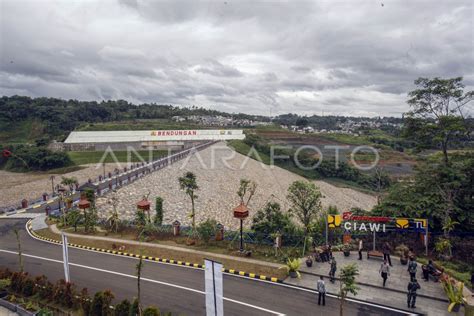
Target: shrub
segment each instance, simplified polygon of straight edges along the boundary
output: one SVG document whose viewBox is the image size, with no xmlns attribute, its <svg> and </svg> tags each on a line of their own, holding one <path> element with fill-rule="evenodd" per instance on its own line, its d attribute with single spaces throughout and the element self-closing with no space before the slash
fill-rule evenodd
<svg viewBox="0 0 474 316">
<path fill-rule="evenodd" d="M 214 236 L 216 232 L 217 223 L 216 220 L 211 219 L 207 219 L 207 220 L 199 224 L 197 228 L 197 231 L 201 240 L 202 240 L 206 243 L 208 243 L 212 236 Z"/>
<path fill-rule="evenodd" d="M 74 285 L 71 283 L 66 282 L 66 281 L 62 279 L 58 281 L 54 287 L 53 292 L 53 301 L 65 307 L 70 308 L 74 306 L 76 302 L 75 301 L 75 292 Z"/>
<path fill-rule="evenodd" d="M 143 316 L 160 316 L 160 312 L 158 308 L 154 307 L 147 307 L 143 312 Z"/>
<path fill-rule="evenodd" d="M 11 277 L 11 289 L 16 293 L 22 293 L 23 287 L 23 285 L 27 277 L 27 273 L 15 272 L 14 272 Z"/>
<path fill-rule="evenodd" d="M 35 286 L 35 285 L 34 281 L 29 278 L 26 278 L 23 285 L 22 290 L 22 294 L 26 296 L 30 296 L 34 294 Z"/>
<path fill-rule="evenodd" d="M 139 315 L 139 306 L 138 299 L 135 298 L 131 306 L 130 311 L 130 315 L 132 316 Z"/>
<path fill-rule="evenodd" d="M 131 304 L 129 300 L 125 299 L 126 300 L 122 300 L 119 304 L 118 303 L 115 307 L 114 315 L 117 316 L 129 316 L 129 313 L 131 308 Z"/>
<path fill-rule="evenodd" d="M 154 219 L 154 224 L 162 226 L 163 216 L 163 199 L 160 197 L 156 197 L 156 208 L 155 206 L 156 213 Z"/>
<path fill-rule="evenodd" d="M 296 258 L 292 259 L 288 259 L 286 264 L 287 265 L 280 268 L 286 269 L 288 275 L 291 272 L 296 272 L 296 273 L 299 279 L 300 278 L 300 274 L 298 270 L 299 270 L 301 262 L 300 259 Z"/>
<path fill-rule="evenodd" d="M 114 296 L 110 290 L 108 290 L 101 292 L 97 292 L 94 296 L 93 301 L 92 299 L 91 314 L 93 316 L 104 316 L 109 315 L 111 314 L 110 310 L 110 306 Z"/>
<path fill-rule="evenodd" d="M 83 313 L 85 316 L 89 316 L 91 312 L 92 302 L 88 293 L 88 292 L 87 288 L 83 288 L 81 291 L 79 298 L 80 304 L 80 308 L 82 309 Z"/>
<path fill-rule="evenodd" d="M 10 279 L 0 279 L 0 291 L 4 290 L 5 289 L 10 286 L 11 282 Z"/>
<path fill-rule="evenodd" d="M 145 212 L 142 210 L 138 209 L 135 214 L 135 218 L 134 221 L 135 225 L 141 227 L 145 226 L 147 222 Z"/>
</svg>

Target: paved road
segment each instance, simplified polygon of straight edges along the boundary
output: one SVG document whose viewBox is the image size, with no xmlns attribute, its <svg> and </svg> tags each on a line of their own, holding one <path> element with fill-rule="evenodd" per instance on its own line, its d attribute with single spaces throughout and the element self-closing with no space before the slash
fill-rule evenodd
<svg viewBox="0 0 474 316">
<path fill-rule="evenodd" d="M 338 315 L 339 300 L 327 296 L 326 307 L 319 307 L 316 303 L 316 297 L 314 293 L 295 288 L 225 275 L 224 280 L 224 307 L 226 315 Z M 144 267 L 142 289 L 144 305 L 158 305 L 162 310 L 187 315 L 205 315 L 204 296 L 204 274 L 202 270 L 150 262 L 146 262 Z M 70 248 L 69 252 L 71 280 L 80 287 L 87 287 L 91 293 L 105 289 L 111 289 L 117 300 L 133 297 L 136 293 L 136 280 L 134 276 L 136 259 L 105 254 Z M 8 267 L 15 270 L 18 266 L 18 256 L 16 252 L 16 240 L 12 231 L 15 226 L 22 229 L 21 237 L 26 271 L 33 275 L 45 274 L 51 281 L 63 277 L 61 249 L 58 245 L 48 244 L 30 237 L 24 229 L 25 220 L 2 219 L 0 223 L 0 267 Z M 374 306 L 351 302 L 346 302 L 346 315 L 404 315 L 404 313 L 387 310 Z"/>
</svg>

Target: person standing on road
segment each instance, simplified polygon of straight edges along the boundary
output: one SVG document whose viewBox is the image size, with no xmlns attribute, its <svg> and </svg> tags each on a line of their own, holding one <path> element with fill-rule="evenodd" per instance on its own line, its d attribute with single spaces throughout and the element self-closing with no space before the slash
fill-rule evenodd
<svg viewBox="0 0 474 316">
<path fill-rule="evenodd" d="M 318 301 L 318 305 L 321 305 L 321 299 L 322 297 L 323 306 L 325 306 L 325 296 L 326 294 L 325 283 L 323 279 L 323 276 L 320 276 L 320 280 L 317 281 L 317 290 L 319 294 Z"/>
<path fill-rule="evenodd" d="M 383 279 L 383 287 L 385 287 L 386 281 L 388 277 L 389 275 L 390 277 L 390 270 L 389 266 L 387 262 L 387 260 L 383 260 L 385 261 L 381 264 L 379 271 L 380 274 Z"/>
<path fill-rule="evenodd" d="M 410 260 L 408 264 L 408 268 L 407 271 L 409 272 L 411 280 L 416 278 L 417 266 L 417 264 L 413 257 L 410 257 Z"/>
<path fill-rule="evenodd" d="M 416 299 L 417 295 L 416 291 L 421 288 L 419 284 L 416 279 L 417 278 L 412 278 L 408 285 L 407 302 L 408 308 L 416 308 L 415 303 L 416 305 Z"/>
<path fill-rule="evenodd" d="M 363 243 L 362 239 L 359 239 L 359 243 L 358 247 L 359 259 L 357 260 L 362 260 L 362 253 L 363 247 Z"/>
<path fill-rule="evenodd" d="M 387 242 L 385 242 L 382 247 L 382 251 L 384 256 L 384 260 L 388 260 L 389 265 L 392 266 L 391 260 L 390 256 L 391 248 L 390 244 Z"/>
<path fill-rule="evenodd" d="M 333 283 L 335 282 L 335 275 L 337 268 L 337 263 L 334 257 L 332 257 L 330 270 L 329 274 L 330 278 L 330 282 Z"/>
</svg>

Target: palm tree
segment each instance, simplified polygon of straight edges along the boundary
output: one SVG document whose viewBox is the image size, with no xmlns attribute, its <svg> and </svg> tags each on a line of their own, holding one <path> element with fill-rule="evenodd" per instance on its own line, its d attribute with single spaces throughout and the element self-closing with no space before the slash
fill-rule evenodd
<svg viewBox="0 0 474 316">
<path fill-rule="evenodd" d="M 186 172 L 183 177 L 181 177 L 177 180 L 179 180 L 180 188 L 185 191 L 188 196 L 189 196 L 191 200 L 192 208 L 190 217 L 192 218 L 192 226 L 194 232 L 195 230 L 195 201 L 198 197 L 195 193 L 195 191 L 199 189 L 199 188 L 196 181 L 196 177 L 194 173 L 190 172 Z"/>
<path fill-rule="evenodd" d="M 74 177 L 62 177 L 61 185 L 68 186 L 70 191 L 72 192 L 75 184 L 78 182 L 76 178 Z"/>
</svg>

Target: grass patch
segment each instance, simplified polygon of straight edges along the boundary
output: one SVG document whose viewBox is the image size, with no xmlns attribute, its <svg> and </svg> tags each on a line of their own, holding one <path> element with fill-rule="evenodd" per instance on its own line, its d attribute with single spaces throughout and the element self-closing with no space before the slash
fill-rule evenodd
<svg viewBox="0 0 474 316">
<path fill-rule="evenodd" d="M 183 251 L 172 249 L 160 248 L 147 246 L 145 242 L 142 247 L 126 243 L 124 252 L 138 254 L 142 251 L 143 255 L 148 256 L 194 263 L 203 264 L 205 259 L 212 259 L 222 263 L 225 268 L 238 270 L 263 275 L 270 277 L 276 277 L 283 280 L 286 276 L 283 270 L 264 265 L 240 261 L 238 257 L 234 259 L 225 259 L 206 254 L 205 255 L 188 251 L 187 250 L 193 250 L 211 252 L 215 253 L 226 254 L 225 249 L 220 246 L 212 245 L 201 245 L 193 247 L 189 247 L 184 245 L 174 244 L 169 241 L 155 241 L 153 243 L 177 246 L 183 247 Z M 97 248 L 112 249 L 120 244 L 108 241 L 100 240 L 93 240 L 75 237 L 68 237 L 69 242 Z M 37 234 L 44 237 L 60 241 L 61 239 L 60 235 L 54 233 L 48 228 L 36 231 Z M 135 235 L 124 235 L 132 239 Z M 113 234 L 108 234 L 108 237 L 115 238 Z M 179 239 L 184 243 L 186 238 Z"/>
<path fill-rule="evenodd" d="M 109 153 L 102 151 L 81 151 L 76 152 L 72 151 L 73 152 L 68 152 L 68 155 L 73 162 L 77 165 L 92 164 L 101 162 L 103 156 L 106 154 L 104 161 L 106 163 L 114 163 L 115 161 L 113 156 Z M 150 151 L 144 150 L 146 151 L 137 151 L 139 156 L 132 152 L 130 152 L 130 162 L 142 162 L 141 158 L 146 161 L 155 160 L 159 158 L 164 157 L 168 155 L 168 151 L 164 150 L 158 150 Z M 125 151 L 113 151 L 114 154 L 119 162 L 129 162 L 128 158 L 129 152 Z"/>
<path fill-rule="evenodd" d="M 337 187 L 354 189 L 364 193 L 370 194 L 374 194 L 374 191 L 364 188 L 360 185 L 354 182 L 336 178 L 321 178 L 317 177 L 315 173 L 308 172 L 297 167 L 287 161 L 281 161 L 275 160 L 275 165 L 281 168 L 301 176 L 310 180 L 320 180 L 325 181 Z M 241 140 L 231 140 L 227 142 L 229 146 L 239 153 L 243 155 L 248 156 L 253 159 L 264 163 L 270 166 L 271 160 L 270 156 L 258 151 L 258 158 L 255 150 L 251 151 L 251 147 L 245 143 Z"/>
<path fill-rule="evenodd" d="M 37 120 L 27 120 L 20 122 L 14 122 L 2 120 L 0 123 L 0 142 L 5 144 L 8 143 L 12 144 L 13 143 L 32 143 L 36 140 L 44 136 L 44 126 L 42 122 Z"/>
</svg>

